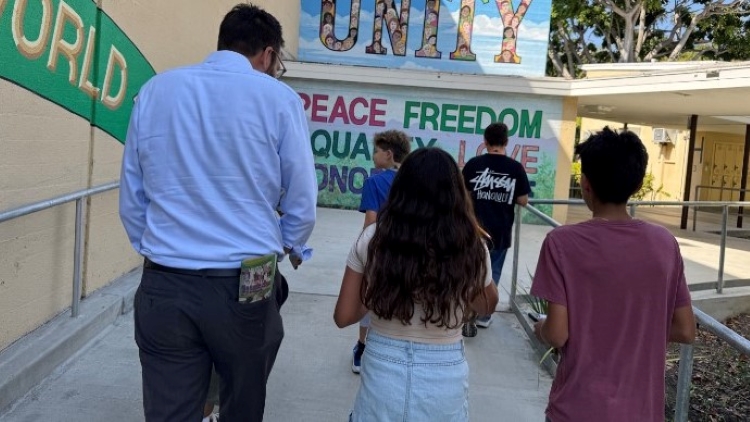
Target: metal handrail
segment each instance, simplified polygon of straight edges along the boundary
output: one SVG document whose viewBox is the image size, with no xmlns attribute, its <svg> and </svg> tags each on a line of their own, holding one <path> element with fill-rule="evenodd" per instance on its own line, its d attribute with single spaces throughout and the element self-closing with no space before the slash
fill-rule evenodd
<svg viewBox="0 0 750 422">
<path fill-rule="evenodd" d="M 694 357 L 694 346 L 691 344 L 682 344 L 680 348 L 680 362 L 678 371 L 677 394 L 675 408 L 675 422 L 688 422 L 690 390 L 692 381 L 692 377 Z M 728 344 L 740 353 L 750 356 L 750 341 L 695 307 L 692 308 L 695 315 L 696 321 L 699 327 L 711 333 Z"/>
<path fill-rule="evenodd" d="M 736 191 L 740 191 L 740 199 L 744 199 L 744 192 L 750 192 L 750 189 L 717 187 L 706 185 L 697 185 L 695 188 L 694 198 L 697 199 L 699 198 L 701 189 L 716 190 L 720 190 L 720 201 L 723 197 L 723 191 L 727 190 L 731 192 Z M 738 211 L 737 218 L 737 228 L 742 228 L 743 222 L 744 210 L 744 206 L 740 206 Z M 693 219 L 692 230 L 696 232 L 697 219 L 697 215 L 700 207 L 695 207 L 693 211 Z"/>
<path fill-rule="evenodd" d="M 664 206 L 687 207 L 722 207 L 722 218 L 720 242 L 720 250 L 718 274 L 716 287 L 717 293 L 723 293 L 725 281 L 725 268 L 727 233 L 729 212 L 729 208 L 740 208 L 750 206 L 750 201 L 644 201 L 641 200 L 628 202 L 629 214 L 634 217 L 638 206 Z M 584 200 L 542 199 L 530 199 L 529 203 L 533 205 L 585 205 Z M 534 214 L 548 224 L 554 226 L 549 221 L 546 215 L 542 216 L 530 211 Z"/>
<path fill-rule="evenodd" d="M 677 206 L 706 207 L 719 207 L 726 206 L 732 208 L 746 206 L 750 206 L 750 201 L 646 201 L 638 200 L 628 202 L 628 206 Z M 529 203 L 533 205 L 585 205 L 584 200 L 579 200 L 545 199 L 530 199 Z"/>
<path fill-rule="evenodd" d="M 732 330 L 709 315 L 694 307 L 694 313 L 698 324 L 703 329 L 711 333 L 726 342 L 735 349 L 741 353 L 750 356 L 750 340 L 744 337 Z"/>
<path fill-rule="evenodd" d="M 581 205 L 584 201 L 574 200 L 561 200 L 531 199 L 526 207 L 516 206 L 514 251 L 510 298 L 511 309 L 529 336 L 534 346 L 540 353 L 544 353 L 544 348 L 534 335 L 533 329 L 516 302 L 517 283 L 519 260 L 522 219 L 522 210 L 524 209 L 552 227 L 558 227 L 563 225 L 533 206 L 533 204 L 576 205 Z M 690 392 L 694 358 L 694 346 L 690 344 L 682 344 L 680 350 L 680 363 L 678 372 L 677 393 L 675 408 L 675 422 L 688 422 Z M 750 356 L 750 340 L 745 338 L 710 316 L 693 306 L 693 310 L 698 326 L 726 342 L 733 348 L 743 354 Z M 723 208 L 724 213 L 720 259 L 720 270 L 721 276 L 717 292 L 722 294 L 722 288 L 724 251 L 726 246 L 726 218 L 728 208 L 736 206 L 749 206 L 750 202 L 737 202 L 725 203 L 717 204 Z M 704 205 L 704 202 L 654 201 L 632 201 L 629 205 L 631 215 L 635 215 L 635 210 L 638 205 L 669 205 L 673 206 Z M 551 373 L 556 370 L 557 364 L 548 359 L 543 363 Z"/>
<path fill-rule="evenodd" d="M 119 187 L 119 181 L 114 181 L 109 183 L 97 186 L 92 188 L 81 190 L 57 197 L 0 212 L 0 223 L 75 201 L 76 205 L 75 230 L 74 251 L 74 268 L 72 294 L 71 315 L 73 318 L 78 317 L 79 313 L 82 285 L 82 255 L 84 232 L 83 217 L 84 205 L 83 200 L 97 194 L 112 190 Z"/>
</svg>

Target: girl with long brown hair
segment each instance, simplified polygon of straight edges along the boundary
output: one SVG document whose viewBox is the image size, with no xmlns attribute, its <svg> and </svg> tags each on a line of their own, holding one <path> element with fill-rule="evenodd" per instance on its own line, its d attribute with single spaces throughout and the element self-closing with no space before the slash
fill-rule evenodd
<svg viewBox="0 0 750 422">
<path fill-rule="evenodd" d="M 394 180 L 386 205 L 378 215 L 376 223 L 365 228 L 350 253 L 334 315 L 335 322 L 341 328 L 354 324 L 369 312 L 372 320 L 362 363 L 362 381 L 350 420 L 370 422 L 404 420 L 415 422 L 468 421 L 468 366 L 465 359 L 461 326 L 473 314 L 487 315 L 493 312 L 498 300 L 497 290 L 491 278 L 488 250 L 484 242 L 484 233 L 477 223 L 457 164 L 449 154 L 437 148 L 423 148 L 412 153 L 406 158 Z"/>
</svg>

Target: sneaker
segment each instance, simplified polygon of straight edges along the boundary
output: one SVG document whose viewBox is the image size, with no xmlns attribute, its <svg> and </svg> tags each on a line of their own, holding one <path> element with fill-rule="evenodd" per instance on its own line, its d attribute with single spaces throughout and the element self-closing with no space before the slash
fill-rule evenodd
<svg viewBox="0 0 750 422">
<path fill-rule="evenodd" d="M 361 361 L 362 355 L 365 349 L 365 344 L 359 341 L 356 344 L 353 349 L 352 368 L 353 373 L 358 374 L 361 372 Z"/>
<path fill-rule="evenodd" d="M 217 412 L 215 412 L 210 415 L 206 417 L 201 421 L 203 422 L 219 422 L 219 413 Z"/>
<path fill-rule="evenodd" d="M 492 322 L 492 314 L 488 316 L 482 317 L 477 319 L 475 324 L 479 327 L 484 328 L 488 328 Z"/>
<path fill-rule="evenodd" d="M 475 322 L 473 321 L 469 321 L 464 324 L 462 330 L 462 335 L 465 337 L 475 337 L 477 334 L 477 326 Z"/>
</svg>

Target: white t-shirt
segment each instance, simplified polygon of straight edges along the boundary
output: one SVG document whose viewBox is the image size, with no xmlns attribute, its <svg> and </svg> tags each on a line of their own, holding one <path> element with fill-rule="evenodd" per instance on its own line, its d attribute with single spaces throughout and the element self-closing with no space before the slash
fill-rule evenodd
<svg viewBox="0 0 750 422">
<path fill-rule="evenodd" d="M 393 338 L 422 343 L 430 343 L 445 344 L 457 342 L 462 338 L 460 325 L 452 330 L 428 322 L 426 326 L 422 321 L 424 314 L 421 304 L 415 303 L 415 309 L 410 325 L 404 325 L 399 319 L 386 320 L 379 317 L 370 311 L 371 320 L 370 328 L 382 335 Z M 358 273 L 364 274 L 369 243 L 374 235 L 376 225 L 372 224 L 366 228 L 351 249 L 347 261 L 347 266 Z M 492 283 L 491 272 L 491 262 L 489 252 L 485 245 L 485 262 L 486 272 L 484 285 L 486 286 Z M 458 317 L 464 317 L 459 314 Z"/>
</svg>

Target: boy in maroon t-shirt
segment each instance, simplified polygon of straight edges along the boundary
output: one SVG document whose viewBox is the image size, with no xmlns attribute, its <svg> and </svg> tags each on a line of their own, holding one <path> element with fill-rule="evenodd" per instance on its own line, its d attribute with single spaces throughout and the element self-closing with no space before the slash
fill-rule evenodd
<svg viewBox="0 0 750 422">
<path fill-rule="evenodd" d="M 534 326 L 536 334 L 543 342 L 560 349 L 561 358 L 550 394 L 546 415 L 550 422 L 633 422 L 660 422 L 664 420 L 664 382 L 666 346 L 668 342 L 692 343 L 696 328 L 679 247 L 672 234 L 662 227 L 631 218 L 626 209 L 627 200 L 640 189 L 649 157 L 639 138 L 631 132 L 616 133 L 606 128 L 575 148 L 582 165 L 581 185 L 585 201 L 594 218 L 583 223 L 560 227 L 550 232 L 543 243 L 530 294 L 549 301 L 548 316 Z"/>
</svg>

